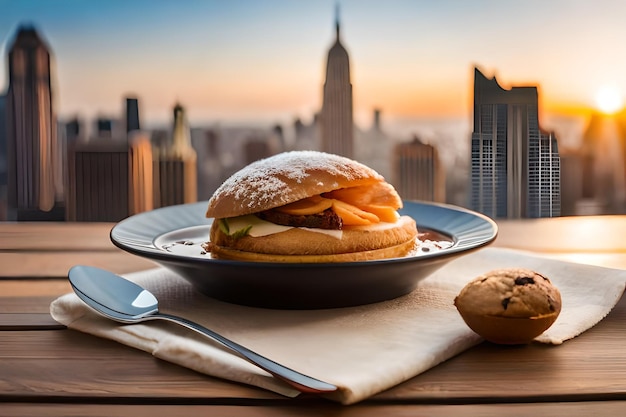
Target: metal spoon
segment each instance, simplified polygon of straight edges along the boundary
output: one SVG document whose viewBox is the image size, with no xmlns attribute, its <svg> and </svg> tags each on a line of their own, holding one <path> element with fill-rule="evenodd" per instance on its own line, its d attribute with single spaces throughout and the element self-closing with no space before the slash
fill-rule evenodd
<svg viewBox="0 0 626 417">
<path fill-rule="evenodd" d="M 277 363 L 254 352 L 198 324 L 177 316 L 159 313 L 158 308 L 158 301 L 152 293 L 136 284 L 108 271 L 93 267 L 79 265 L 71 268 L 68 274 L 69 280 L 76 294 L 83 301 L 91 308 L 105 317 L 124 323 L 135 323 L 159 319 L 177 323 L 222 344 L 248 361 L 291 385 L 302 392 L 311 393 L 326 393 L 336 391 L 336 386 L 305 375 Z"/>
</svg>

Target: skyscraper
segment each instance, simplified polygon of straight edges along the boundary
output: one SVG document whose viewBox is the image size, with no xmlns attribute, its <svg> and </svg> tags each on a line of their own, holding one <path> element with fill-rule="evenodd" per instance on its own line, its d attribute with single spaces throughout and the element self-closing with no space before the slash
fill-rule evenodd
<svg viewBox="0 0 626 417">
<path fill-rule="evenodd" d="M 323 102 L 320 116 L 321 132 L 321 151 L 342 155 L 350 158 L 354 157 L 353 147 L 354 137 L 352 86 L 350 80 L 350 71 L 348 54 L 340 40 L 340 32 L 339 15 L 337 10 L 336 23 L 336 39 L 329 51 L 326 69 L 326 78 L 323 90 Z"/>
<path fill-rule="evenodd" d="M 0 95 L 0 187 L 6 185 L 7 163 L 7 138 L 6 115 L 6 95 Z"/>
<path fill-rule="evenodd" d="M 114 135 L 114 130 L 113 126 L 114 122 L 112 119 L 101 116 L 96 119 L 95 124 L 96 138 L 107 138 L 112 139 Z"/>
<path fill-rule="evenodd" d="M 585 179 L 583 172 L 585 158 L 582 152 L 577 149 L 561 149 L 560 154 L 561 178 L 561 215 L 566 216 L 574 215 L 589 214 L 589 208 L 592 208 L 595 204 L 589 207 L 588 201 L 583 202 L 583 186 Z"/>
<path fill-rule="evenodd" d="M 140 126 L 139 107 L 138 99 L 134 97 L 126 97 L 126 134 L 133 131 L 140 130 Z"/>
<path fill-rule="evenodd" d="M 152 148 L 147 134 L 136 130 L 130 137 L 128 141 L 119 139 L 99 138 L 84 142 L 78 141 L 70 142 L 68 146 L 68 172 L 67 209 L 67 221 L 101 222 L 116 222 L 136 213 L 151 210 L 153 206 Z"/>
<path fill-rule="evenodd" d="M 154 169 L 155 193 L 155 207 L 160 207 L 193 202 L 197 201 L 197 155 L 191 144 L 190 130 L 186 118 L 184 109 L 180 104 L 176 104 L 173 111 L 173 117 L 172 142 L 159 149 L 155 158 Z"/>
<path fill-rule="evenodd" d="M 540 128 L 538 118 L 538 95 L 536 87 L 514 87 L 509 90 L 503 89 L 494 78 L 488 79 L 477 69 L 475 69 L 474 92 L 474 125 L 471 140 L 471 175 L 470 208 L 495 218 L 550 217 L 560 215 L 560 162 L 556 138 L 550 133 L 543 132 Z"/>
<path fill-rule="evenodd" d="M 208 200 L 216 189 L 219 187 L 224 180 L 222 163 L 221 158 L 221 138 L 217 129 L 210 128 L 198 132 L 192 136 L 192 145 L 197 154 L 197 198 L 200 200 Z"/>
<path fill-rule="evenodd" d="M 354 140 L 355 146 L 353 158 L 372 168 L 386 178 L 392 179 L 392 160 L 393 144 L 390 138 L 383 129 L 381 121 L 381 110 L 377 108 L 373 112 L 373 122 L 371 128 L 364 130 L 356 130 Z"/>
<path fill-rule="evenodd" d="M 33 27 L 21 25 L 13 42 L 9 47 L 8 61 L 9 85 L 6 104 L 7 120 L 7 167 L 8 215 L 10 220 L 60 220 L 64 219 L 63 200 L 62 153 L 57 138 L 56 118 L 53 109 L 50 67 L 50 53 L 48 47 Z"/>
<path fill-rule="evenodd" d="M 6 118 L 6 95 L 0 95 L 0 221 L 3 221 L 7 220 L 7 141 Z"/>
<path fill-rule="evenodd" d="M 588 209 L 595 205 L 595 214 L 621 214 L 626 213 L 626 132 L 618 115 L 610 115 L 597 112 L 593 112 L 582 138 L 581 151 L 583 160 L 582 187 L 584 199 Z"/>
<path fill-rule="evenodd" d="M 393 183 L 399 194 L 403 199 L 441 202 L 445 202 L 445 180 L 444 171 L 436 148 L 431 145 L 423 143 L 416 137 L 410 142 L 397 144 L 394 149 L 393 160 L 394 173 Z"/>
</svg>

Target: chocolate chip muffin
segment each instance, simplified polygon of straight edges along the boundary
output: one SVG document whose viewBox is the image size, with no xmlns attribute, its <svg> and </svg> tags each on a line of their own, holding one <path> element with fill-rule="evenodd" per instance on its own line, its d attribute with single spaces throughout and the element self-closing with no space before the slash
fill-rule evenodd
<svg viewBox="0 0 626 417">
<path fill-rule="evenodd" d="M 474 279 L 466 285 L 455 299 L 454 303 L 463 318 L 470 328 L 488 340 L 496 343 L 513 344 L 528 343 L 551 326 L 558 316 L 561 309 L 561 298 L 559 290 L 552 284 L 548 278 L 534 271 L 520 268 L 511 268 L 491 271 Z"/>
</svg>

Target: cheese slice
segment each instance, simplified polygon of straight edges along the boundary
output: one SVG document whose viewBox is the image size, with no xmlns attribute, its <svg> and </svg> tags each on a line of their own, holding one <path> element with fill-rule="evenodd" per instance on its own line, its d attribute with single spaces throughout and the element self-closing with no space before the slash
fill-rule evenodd
<svg viewBox="0 0 626 417">
<path fill-rule="evenodd" d="M 247 215 L 226 219 L 231 234 L 244 229 L 251 226 L 247 234 L 252 237 L 260 237 L 282 232 L 286 231 L 295 227 L 290 226 L 278 225 L 259 218 L 253 215 Z M 342 230 L 333 230 L 314 228 L 300 228 L 312 232 L 325 234 L 338 239 L 342 239 Z"/>
</svg>

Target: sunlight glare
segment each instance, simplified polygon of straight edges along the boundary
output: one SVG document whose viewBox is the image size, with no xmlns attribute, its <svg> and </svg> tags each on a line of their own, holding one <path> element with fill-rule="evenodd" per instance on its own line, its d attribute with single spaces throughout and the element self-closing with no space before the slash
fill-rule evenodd
<svg viewBox="0 0 626 417">
<path fill-rule="evenodd" d="M 611 86 L 606 86 L 597 91 L 596 98 L 596 104 L 599 110 L 607 114 L 612 114 L 622 109 L 624 105 L 624 101 L 621 93 L 617 87 Z"/>
</svg>

